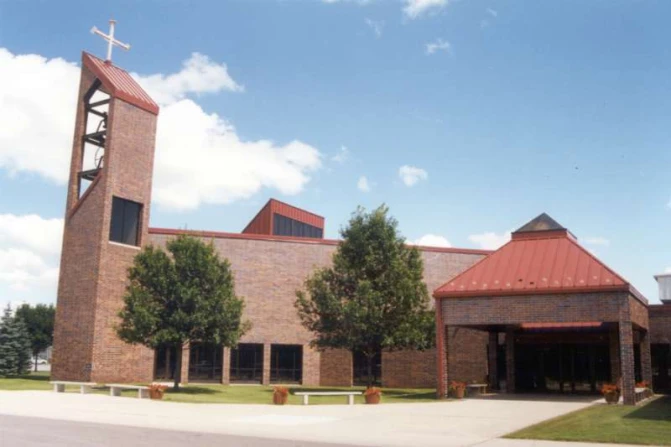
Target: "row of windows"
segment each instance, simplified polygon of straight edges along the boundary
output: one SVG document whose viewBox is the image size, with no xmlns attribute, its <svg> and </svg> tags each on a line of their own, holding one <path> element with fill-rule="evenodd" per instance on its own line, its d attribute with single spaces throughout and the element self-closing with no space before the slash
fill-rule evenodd
<svg viewBox="0 0 671 447">
<path fill-rule="evenodd" d="M 295 220 L 288 217 L 277 214 L 274 214 L 273 227 L 273 235 L 313 238 L 323 238 L 323 229 Z"/>
<path fill-rule="evenodd" d="M 240 344 L 230 351 L 230 383 L 261 383 L 263 373 L 263 344 Z M 188 377 L 189 381 L 208 381 L 221 382 L 222 376 L 222 347 L 214 344 L 206 343 L 193 343 L 190 348 Z M 302 379 L 302 359 L 303 349 L 301 345 L 271 345 L 270 361 L 270 381 L 276 383 L 300 383 Z M 156 350 L 155 379 L 173 379 L 176 366 L 176 351 L 174 347 L 161 347 Z"/>
</svg>

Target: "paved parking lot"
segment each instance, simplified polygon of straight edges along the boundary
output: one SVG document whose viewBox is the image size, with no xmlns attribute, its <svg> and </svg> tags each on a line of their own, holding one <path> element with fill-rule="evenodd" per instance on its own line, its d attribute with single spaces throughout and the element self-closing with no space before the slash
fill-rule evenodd
<svg viewBox="0 0 671 447">
<path fill-rule="evenodd" d="M 173 403 L 94 395 L 65 394 L 40 391 L 0 392 L 0 414 L 54 420 L 118 426 L 118 431 L 127 431 L 135 427 L 205 434 L 237 436 L 258 438 L 261 446 L 264 439 L 278 439 L 294 442 L 287 445 L 311 445 L 315 443 L 327 443 L 353 445 L 424 446 L 510 446 L 508 441 L 494 439 L 515 430 L 590 405 L 591 399 L 566 399 L 561 401 L 535 398 L 466 399 L 462 401 L 368 406 L 362 405 L 287 406 L 199 404 Z"/>
</svg>

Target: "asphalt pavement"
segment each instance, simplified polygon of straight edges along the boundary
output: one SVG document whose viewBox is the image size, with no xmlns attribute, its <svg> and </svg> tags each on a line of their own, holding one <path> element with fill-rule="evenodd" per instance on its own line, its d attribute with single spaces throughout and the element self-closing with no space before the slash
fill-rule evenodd
<svg viewBox="0 0 671 447">
<path fill-rule="evenodd" d="M 176 431 L 152 428 L 142 428 L 119 425 L 113 425 L 5 415 L 0 414 L 0 447 L 7 447 L 152 447 L 156 446 L 167 447 L 223 447 L 342 447 L 344 444 L 335 444 L 237 436 L 233 435 Z"/>
</svg>

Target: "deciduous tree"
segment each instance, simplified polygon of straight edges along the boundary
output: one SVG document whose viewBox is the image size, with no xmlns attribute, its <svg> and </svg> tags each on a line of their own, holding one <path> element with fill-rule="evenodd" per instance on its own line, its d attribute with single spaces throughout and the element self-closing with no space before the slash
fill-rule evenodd
<svg viewBox="0 0 671 447">
<path fill-rule="evenodd" d="M 129 343 L 139 343 L 154 349 L 161 345 L 174 347 L 176 351 L 176 368 L 174 376 L 174 389 L 178 390 L 181 377 L 182 349 L 186 343 L 197 342 L 214 343 L 233 348 L 249 326 L 242 318 L 244 304 L 243 299 L 236 296 L 234 290 L 234 278 L 228 261 L 219 258 L 213 244 L 207 244 L 199 239 L 187 236 L 180 236 L 166 243 L 167 252 L 156 246 L 146 246 L 136 257 L 133 265 L 129 270 L 129 283 L 124 299 L 124 307 L 119 314 L 121 322 L 117 329 L 119 337 Z"/>
<path fill-rule="evenodd" d="M 38 355 L 53 344 L 53 337 L 55 314 L 55 309 L 53 305 L 39 304 L 32 306 L 28 304 L 22 304 L 16 311 L 16 317 L 23 321 L 30 336 L 31 350 L 32 356 L 34 360 L 34 370 L 37 371 L 37 365 Z"/>
<path fill-rule="evenodd" d="M 434 341 L 434 315 L 430 312 L 428 291 L 423 281 L 423 264 L 420 252 L 414 247 L 406 245 L 405 240 L 399 233 L 397 221 L 388 215 L 388 208 L 383 205 L 369 213 L 359 206 L 346 227 L 341 230 L 342 240 L 333 256 L 333 267 L 317 269 L 306 281 L 304 290 L 298 291 L 295 305 L 303 325 L 314 334 L 313 345 L 319 348 L 339 348 L 363 353 L 367 360 L 368 387 L 373 383 L 373 359 L 380 350 L 423 349 L 431 347 Z"/>
</svg>

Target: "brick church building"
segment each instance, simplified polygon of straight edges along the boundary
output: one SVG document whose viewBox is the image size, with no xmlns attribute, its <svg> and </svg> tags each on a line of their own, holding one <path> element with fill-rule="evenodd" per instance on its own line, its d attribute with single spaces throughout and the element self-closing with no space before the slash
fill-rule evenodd
<svg viewBox="0 0 671 447">
<path fill-rule="evenodd" d="M 53 379 L 101 382 L 145 382 L 172 378 L 176 362 L 174 350 L 166 347 L 154 350 L 126 344 L 116 337 L 115 328 L 126 285 L 126 271 L 143 245 L 164 245 L 171 238 L 186 233 L 213 242 L 221 257 L 229 259 L 235 275 L 236 294 L 245 298 L 245 316 L 253 325 L 234 349 L 196 342 L 183 351 L 182 377 L 188 382 L 326 385 L 352 385 L 362 382 L 364 361 L 357 353 L 335 350 L 319 352 L 310 347 L 311 335 L 301 325 L 293 305 L 296 291 L 315 268 L 328 265 L 339 241 L 324 239 L 325 218 L 276 200 L 271 199 L 240 233 L 231 233 L 154 228 L 149 225 L 155 134 L 159 107 L 125 70 L 84 52 L 68 188 L 56 320 L 52 373 Z M 424 280 L 436 299 L 437 348 L 429 351 L 380 352 L 374 373 L 385 387 L 436 387 L 439 395 L 446 395 L 448 380 L 488 381 L 493 388 L 510 391 L 595 392 L 602 382 L 621 382 L 625 403 L 632 403 L 635 380 L 654 382 L 658 388 L 671 388 L 671 305 L 651 306 L 636 289 L 579 245 L 574 236 L 547 215 L 541 215 L 514 233 L 511 241 L 496 251 L 450 248 L 419 247 L 424 263 Z"/>
</svg>

